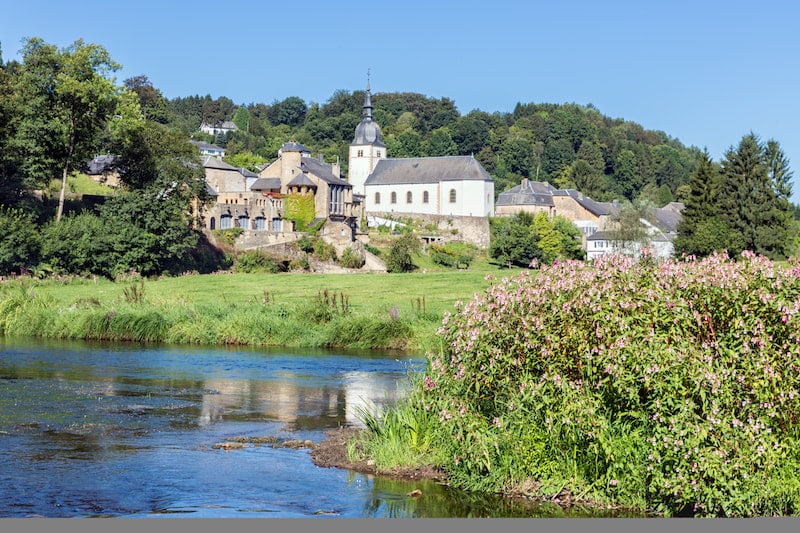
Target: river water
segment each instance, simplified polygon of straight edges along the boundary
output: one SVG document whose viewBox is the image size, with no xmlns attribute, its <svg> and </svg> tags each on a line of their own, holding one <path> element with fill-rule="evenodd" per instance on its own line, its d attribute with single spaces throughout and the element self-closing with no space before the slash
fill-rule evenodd
<svg viewBox="0 0 800 533">
<path fill-rule="evenodd" d="M 428 481 L 403 482 L 336 469 L 320 468 L 312 463 L 309 450 L 247 443 L 242 449 L 221 450 L 214 445 L 239 437 L 321 441 L 330 428 L 360 425 L 358 410 L 393 401 L 403 394 L 409 372 L 424 368 L 423 358 L 389 354 L 166 346 L 0 339 L 0 517 L 160 517 L 222 518 L 243 517 L 398 517 L 402 518 L 563 516 L 563 511 L 554 506 L 543 508 L 490 496 L 476 496 Z M 422 490 L 422 497 L 409 497 L 408 492 Z"/>
</svg>

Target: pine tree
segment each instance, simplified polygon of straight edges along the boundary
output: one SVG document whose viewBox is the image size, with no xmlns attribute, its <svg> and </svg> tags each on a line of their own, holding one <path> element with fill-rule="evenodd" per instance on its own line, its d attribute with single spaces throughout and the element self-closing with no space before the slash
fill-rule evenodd
<svg viewBox="0 0 800 533">
<path fill-rule="evenodd" d="M 788 181 L 791 176 L 788 164 L 777 143 L 762 145 L 755 134 L 751 133 L 743 137 L 737 149 L 730 149 L 722 162 L 722 172 L 723 180 L 720 198 L 723 209 L 722 215 L 728 227 L 728 249 L 735 257 L 744 249 L 773 258 L 784 258 L 790 246 L 791 223 L 792 213 L 787 193 L 792 192 Z"/>
<path fill-rule="evenodd" d="M 720 197 L 721 179 L 718 167 L 711 159 L 707 149 L 703 154 L 697 168 L 690 176 L 689 181 L 690 193 L 683 211 L 681 220 L 678 226 L 678 236 L 675 241 L 675 248 L 677 253 L 702 257 L 725 248 L 727 244 L 727 226 L 721 218 L 722 208 Z"/>
</svg>

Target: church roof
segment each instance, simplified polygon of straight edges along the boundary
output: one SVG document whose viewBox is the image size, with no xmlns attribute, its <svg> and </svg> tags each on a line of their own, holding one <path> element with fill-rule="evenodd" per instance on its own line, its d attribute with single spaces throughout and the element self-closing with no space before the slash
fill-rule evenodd
<svg viewBox="0 0 800 533">
<path fill-rule="evenodd" d="M 461 180 L 480 181 L 493 181 L 493 179 L 473 156 L 447 156 L 445 157 L 407 158 L 397 159 L 383 159 L 378 161 L 372 173 L 366 180 L 365 185 L 385 185 L 408 184 L 438 183 L 442 181 L 457 181 Z"/>
</svg>

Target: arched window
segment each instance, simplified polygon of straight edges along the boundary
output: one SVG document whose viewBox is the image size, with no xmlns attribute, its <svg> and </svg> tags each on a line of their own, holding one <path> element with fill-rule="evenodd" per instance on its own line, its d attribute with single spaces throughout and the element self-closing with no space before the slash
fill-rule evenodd
<svg viewBox="0 0 800 533">
<path fill-rule="evenodd" d="M 456 190 L 454 189 L 450 189 L 449 194 L 449 202 L 452 203 L 456 203 Z"/>
<path fill-rule="evenodd" d="M 232 220 L 232 216 L 230 215 L 225 214 L 220 216 L 220 229 L 228 229 L 232 227 L 233 225 Z"/>
<path fill-rule="evenodd" d="M 423 191 L 423 200 L 422 200 L 425 204 L 429 203 L 429 195 L 428 191 Z"/>
<path fill-rule="evenodd" d="M 406 202 L 409 204 L 413 203 L 412 202 L 412 192 L 410 191 L 408 191 L 406 195 Z"/>
<path fill-rule="evenodd" d="M 375 200 L 374 200 L 376 205 L 379 205 L 380 203 L 380 192 L 375 192 L 375 197 L 374 195 Z"/>
<path fill-rule="evenodd" d="M 396 192 L 392 191 L 391 194 L 390 203 L 392 204 L 396 204 L 397 200 L 397 196 Z"/>
</svg>

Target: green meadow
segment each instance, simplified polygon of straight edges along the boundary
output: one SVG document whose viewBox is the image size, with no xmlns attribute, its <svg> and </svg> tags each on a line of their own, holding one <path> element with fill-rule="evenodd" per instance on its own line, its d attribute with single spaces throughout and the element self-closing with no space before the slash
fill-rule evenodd
<svg viewBox="0 0 800 533">
<path fill-rule="evenodd" d="M 80 278 L 40 280 L 26 278 L 5 281 L 0 287 L 0 333 L 5 335 L 59 338 L 206 344 L 233 344 L 298 347 L 326 347 L 423 351 L 437 346 L 436 335 L 445 311 L 453 310 L 456 302 L 468 300 L 488 287 L 487 274 L 499 275 L 497 269 L 471 271 L 421 272 L 401 274 L 219 274 L 119 281 Z"/>
</svg>

